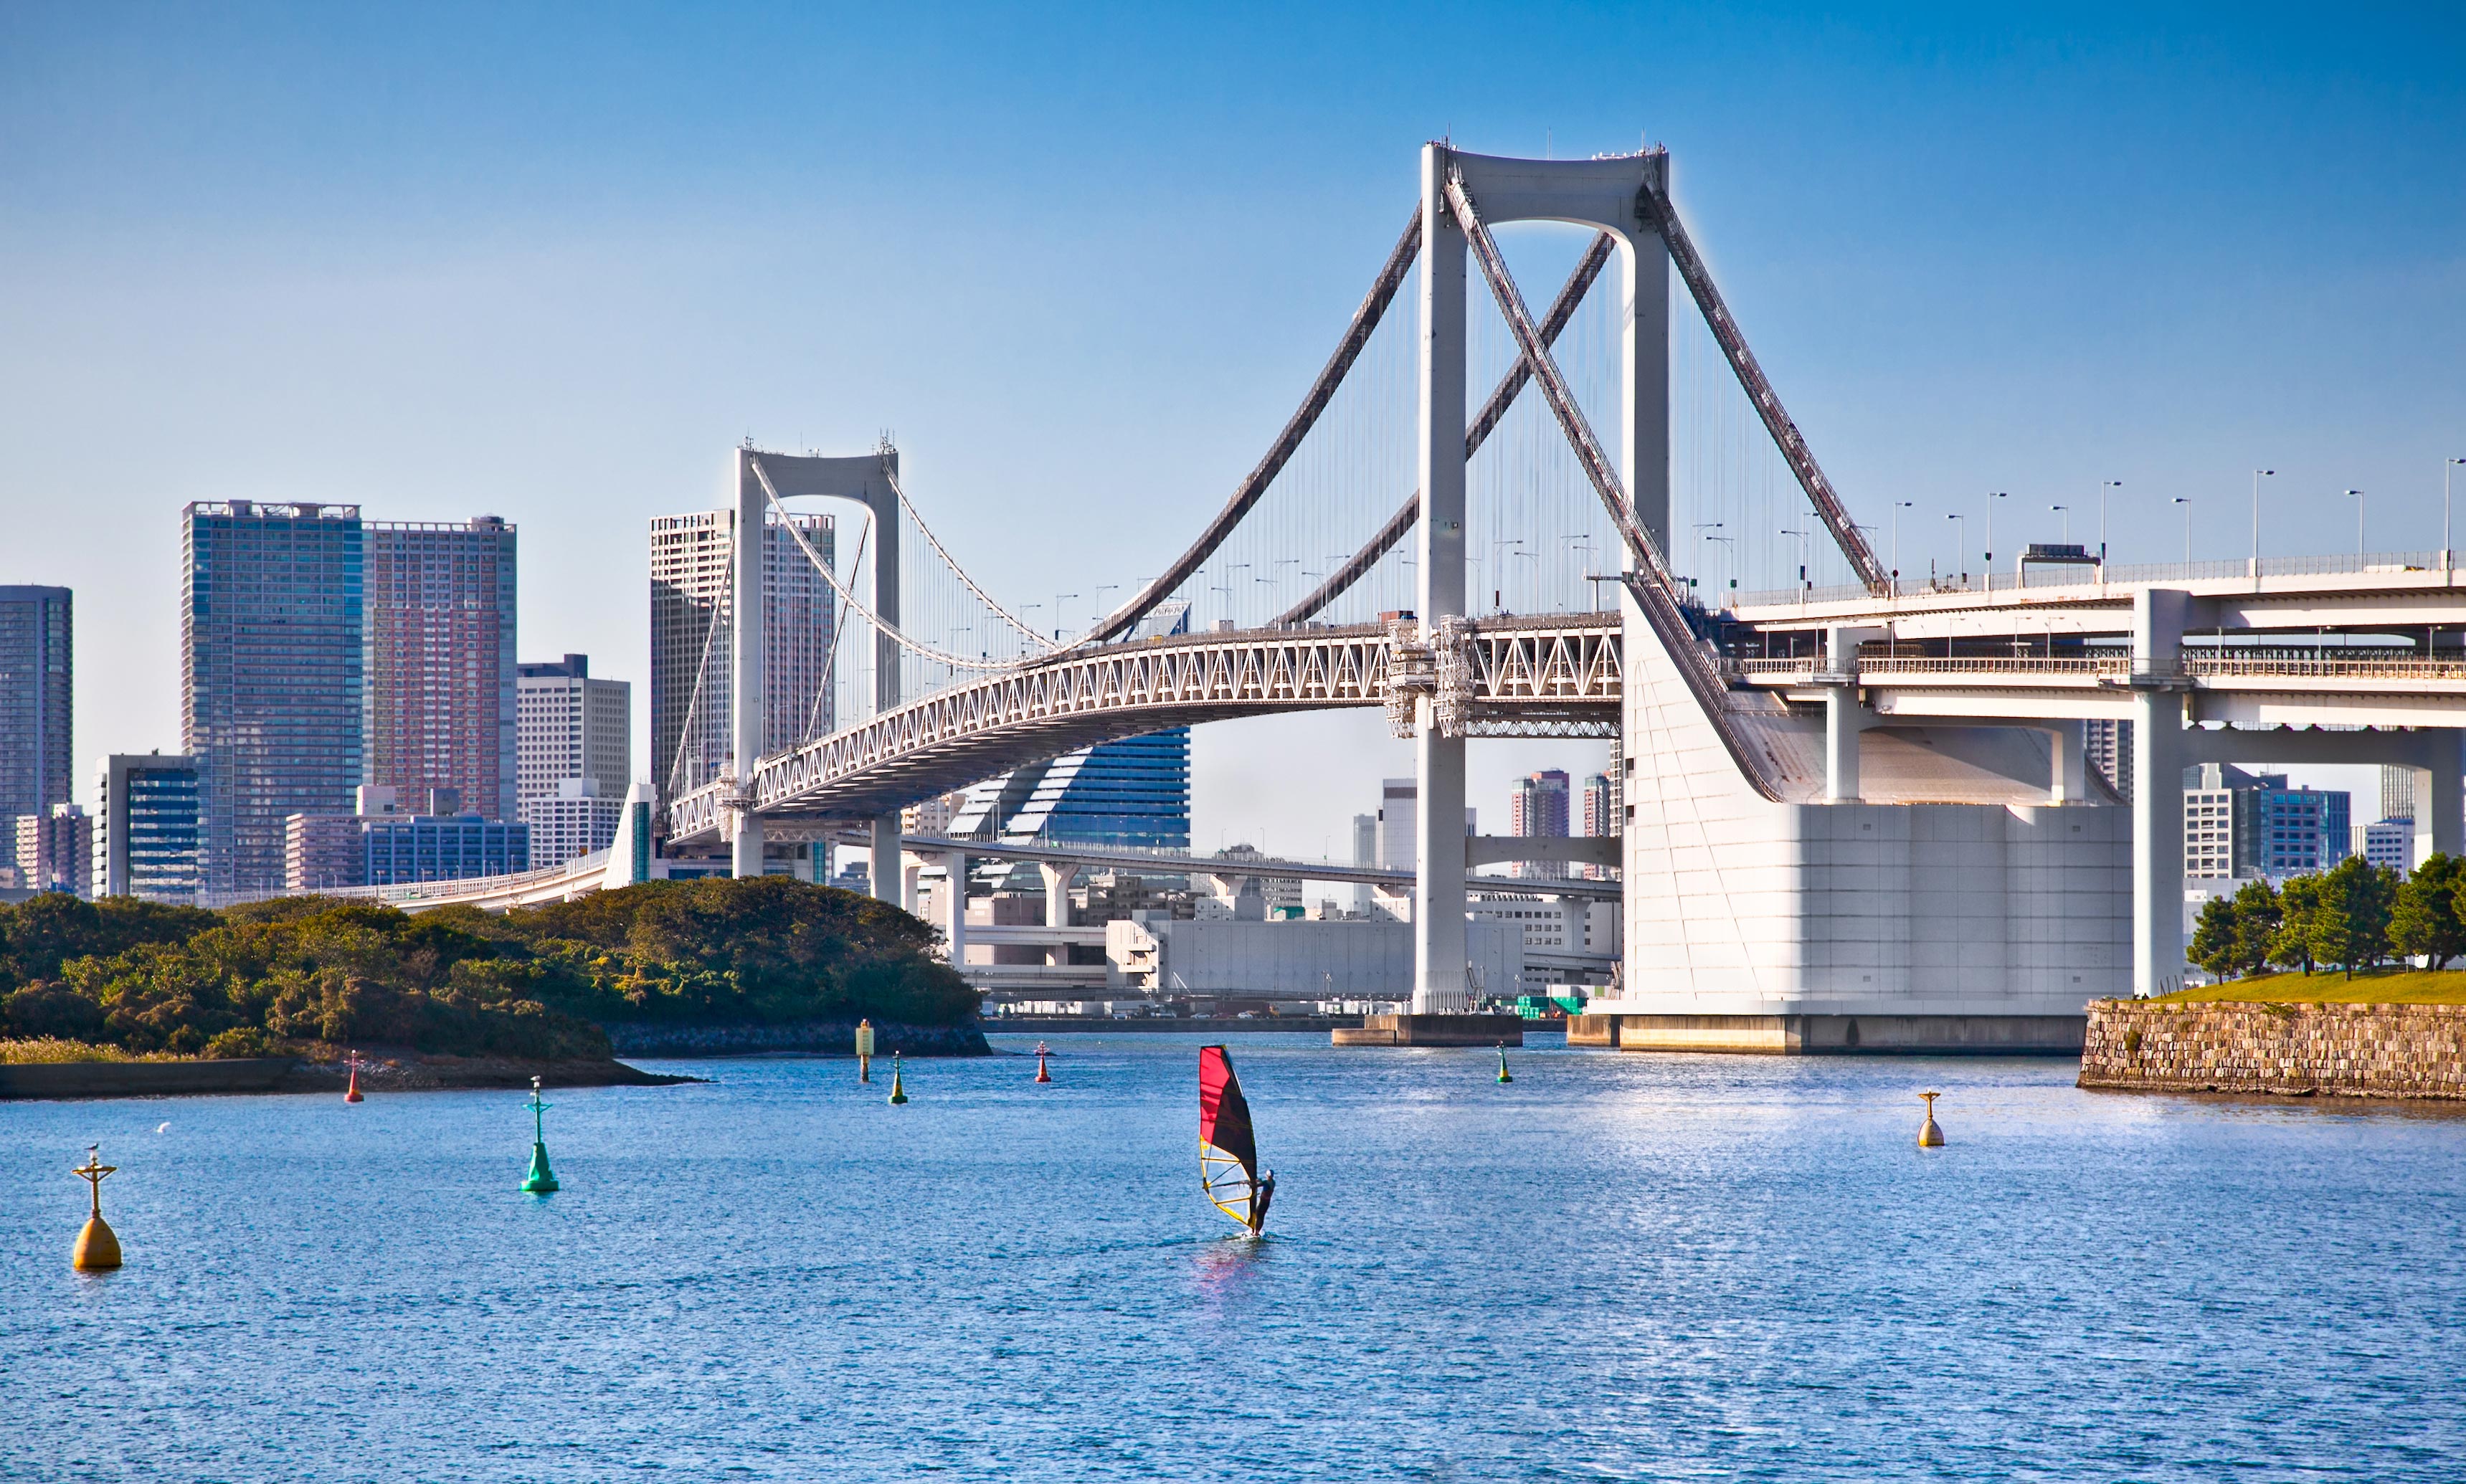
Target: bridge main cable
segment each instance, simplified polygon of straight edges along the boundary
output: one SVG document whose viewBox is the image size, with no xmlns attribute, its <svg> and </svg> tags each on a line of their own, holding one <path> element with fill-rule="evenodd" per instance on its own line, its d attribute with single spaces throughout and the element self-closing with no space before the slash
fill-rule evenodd
<svg viewBox="0 0 2466 1484">
<path fill-rule="evenodd" d="M 1417 488 L 1361 549 L 1307 596 L 1270 621 L 1272 627 L 1301 623 L 1323 610 L 1369 572 L 1418 523 L 1421 493 Z M 1616 241 L 1607 232 L 1600 233 L 1552 304 L 1539 329 L 1543 344 L 1554 345 L 1608 259 Z M 1490 397 L 1467 432 L 1466 457 L 1468 462 L 1501 421 L 1533 374 L 1530 364 L 1519 358 Z"/>
<path fill-rule="evenodd" d="M 1076 642 L 1101 644 L 1121 636 L 1176 590 L 1217 550 L 1264 495 L 1323 412 L 1379 324 L 1419 255 L 1423 221 L 1417 209 L 1351 321 L 1346 334 L 1270 449 L 1196 542 L 1160 576 Z"/>
</svg>

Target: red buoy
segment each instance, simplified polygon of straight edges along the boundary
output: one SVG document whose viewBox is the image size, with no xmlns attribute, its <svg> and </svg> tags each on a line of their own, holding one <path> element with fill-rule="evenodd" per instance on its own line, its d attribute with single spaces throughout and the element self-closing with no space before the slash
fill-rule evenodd
<svg viewBox="0 0 2466 1484">
<path fill-rule="evenodd" d="M 1049 1083 L 1053 1081 L 1047 1065 L 1048 1048 L 1041 1041 L 1035 1052 L 1039 1059 L 1039 1069 L 1035 1081 L 1039 1083 Z"/>
<path fill-rule="evenodd" d="M 354 1050 L 349 1057 L 350 1075 L 345 1100 L 349 1103 L 356 1103 L 364 1101 L 364 1096 L 357 1085 L 356 1074 L 357 1069 L 360 1064 Z"/>
</svg>

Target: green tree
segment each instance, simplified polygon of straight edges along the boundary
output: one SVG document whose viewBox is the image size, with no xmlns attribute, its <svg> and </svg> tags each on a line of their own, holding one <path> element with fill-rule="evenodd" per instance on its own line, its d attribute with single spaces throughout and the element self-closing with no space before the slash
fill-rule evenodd
<svg viewBox="0 0 2466 1484">
<path fill-rule="evenodd" d="M 2290 878 L 2276 894 L 2279 911 L 2277 926 L 2270 937 L 2268 963 L 2283 969 L 2299 968 L 2308 975 L 2316 963 L 2314 925 L 2319 913 L 2320 877 L 2308 875 Z"/>
<path fill-rule="evenodd" d="M 2389 953 L 2388 934 L 2398 880 L 2393 869 L 2372 866 L 2360 856 L 2349 856 L 2328 871 L 2311 878 L 2317 882 L 2315 909 L 2308 926 L 2313 958 L 2318 962 L 2341 965 L 2349 979 L 2357 967 L 2376 963 Z"/>
<path fill-rule="evenodd" d="M 2273 942 L 2279 928 L 2280 907 L 2277 894 L 2265 879 L 2246 881 L 2231 897 L 2213 897 L 2204 906 L 2192 940 L 2192 961 L 2219 979 L 2243 976 L 2258 971 L 2269 963 Z"/>
<path fill-rule="evenodd" d="M 2389 929 L 2391 942 L 2399 954 L 2425 956 L 2429 968 L 2441 969 L 2452 959 L 2466 954 L 2466 861 L 2444 853 L 2432 853 L 2397 889 Z"/>
</svg>

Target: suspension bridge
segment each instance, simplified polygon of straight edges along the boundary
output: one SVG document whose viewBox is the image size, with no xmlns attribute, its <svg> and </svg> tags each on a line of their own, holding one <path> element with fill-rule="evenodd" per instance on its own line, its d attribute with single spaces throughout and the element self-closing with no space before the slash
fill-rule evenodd
<svg viewBox="0 0 2466 1484">
<path fill-rule="evenodd" d="M 900 808 L 1042 758 L 1174 725 L 1324 708 L 1376 708 L 1416 747 L 1415 1009 L 1465 1009 L 1468 856 L 1501 857 L 1462 834 L 1466 744 L 1489 737 L 1621 737 L 1626 947 L 1620 990 L 1603 1008 L 1634 1044 L 1746 1044 L 1780 1021 L 1890 1024 L 1913 1045 L 2022 1045 L 2074 1037 L 2086 998 L 2172 988 L 2183 975 L 2181 767 L 2191 761 L 2384 761 L 2419 770 L 2419 852 L 2457 849 L 2466 612 L 2450 552 L 2120 569 L 2076 546 L 2031 546 L 2018 562 L 1908 580 L 1877 553 L 1766 377 L 1680 217 L 1663 150 L 1575 161 L 1502 159 L 1429 144 L 1422 152 L 1420 200 L 1291 416 L 1186 548 L 1153 577 L 1005 606 L 970 575 L 908 498 L 893 447 L 848 458 L 736 449 L 730 476 L 736 531 L 784 527 L 834 594 L 831 661 L 792 744 L 780 746 L 765 669 L 766 543 L 737 540 L 727 594 L 708 610 L 694 698 L 660 789 L 668 849 L 725 851 L 736 875 L 761 873 L 766 846 L 864 830 L 875 861 L 902 859 Z M 841 565 L 789 521 L 792 501 L 853 501 L 865 524 Z M 2087 722 L 2130 722 L 2130 795 L 2083 764 Z M 1514 266 L 1558 285 L 1536 316 Z"/>
</svg>

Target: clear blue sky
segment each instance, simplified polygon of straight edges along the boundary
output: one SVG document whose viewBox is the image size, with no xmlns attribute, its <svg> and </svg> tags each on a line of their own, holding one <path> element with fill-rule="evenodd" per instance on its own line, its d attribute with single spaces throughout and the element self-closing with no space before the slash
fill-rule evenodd
<svg viewBox="0 0 2466 1484">
<path fill-rule="evenodd" d="M 914 491 L 989 585 L 1041 590 L 1056 569 L 1116 581 L 1153 571 L 1249 466 L 1319 362 L 1406 209 L 1423 139 L 1505 154 L 1671 146 L 1684 205 L 1758 350 L 1839 484 L 1871 521 L 1896 497 L 1917 500 L 1905 567 L 1987 488 L 2039 510 L 2121 477 L 2115 543 L 2125 561 L 2176 555 L 2184 494 L 2204 553 L 2243 549 L 2246 470 L 2272 465 L 2271 550 L 2351 545 L 2350 486 L 2369 490 L 2376 548 L 2437 544 L 2440 457 L 2466 453 L 2466 30 L 2455 9 L 2001 7 L 1251 7 L 1156 16 L 1148 8 L 98 6 L 18 2 L 0 9 L 0 510 L 10 519 L 0 581 L 67 582 L 79 593 L 79 756 L 177 745 L 177 507 L 196 498 L 345 498 L 395 520 L 501 513 L 523 526 L 525 656 L 587 650 L 599 673 L 645 680 L 644 519 L 711 503 L 732 442 L 857 449 L 896 429 Z M 1365 719 L 1241 724 L 1201 734 L 1200 834 L 1314 849 L 1404 757 Z M 1508 772 L 1585 750 L 1483 749 L 1475 800 L 1494 819 Z"/>
</svg>

